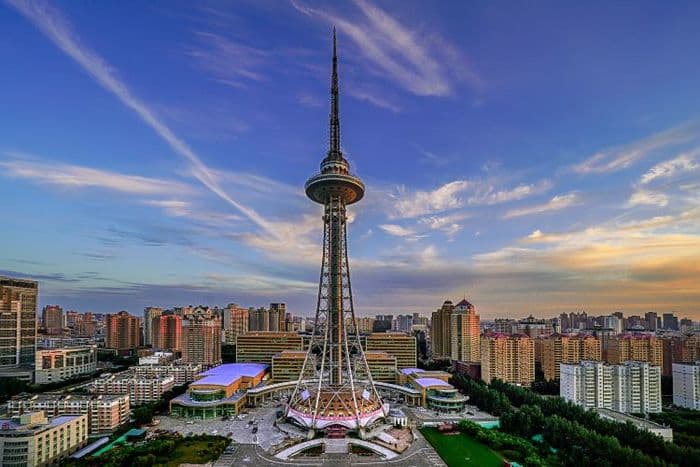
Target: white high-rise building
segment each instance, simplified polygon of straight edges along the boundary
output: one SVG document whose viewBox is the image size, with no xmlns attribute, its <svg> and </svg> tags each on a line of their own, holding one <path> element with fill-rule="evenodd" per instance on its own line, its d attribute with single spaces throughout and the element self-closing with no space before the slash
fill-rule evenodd
<svg viewBox="0 0 700 467">
<path fill-rule="evenodd" d="M 617 334 L 622 333 L 623 329 L 623 321 L 617 316 L 614 315 L 604 316 L 604 328 L 611 329 Z"/>
<path fill-rule="evenodd" d="M 636 413 L 661 412 L 661 367 L 650 365 L 646 362 L 629 361 L 619 365 L 607 365 L 602 362 L 592 361 L 583 361 L 579 364 L 560 364 L 560 397 L 587 408 L 604 408 L 625 413 Z"/>
<path fill-rule="evenodd" d="M 694 364 L 672 363 L 673 392 L 673 404 L 682 407 L 696 410 L 700 410 L 700 361 Z"/>
</svg>

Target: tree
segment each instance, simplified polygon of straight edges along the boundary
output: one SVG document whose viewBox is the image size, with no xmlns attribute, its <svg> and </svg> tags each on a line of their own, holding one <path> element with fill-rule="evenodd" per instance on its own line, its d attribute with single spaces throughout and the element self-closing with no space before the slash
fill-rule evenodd
<svg viewBox="0 0 700 467">
<path fill-rule="evenodd" d="M 154 409 L 155 409 L 154 404 L 145 404 L 134 409 L 133 413 L 134 419 L 136 424 L 141 425 L 149 424 L 153 421 Z"/>
</svg>

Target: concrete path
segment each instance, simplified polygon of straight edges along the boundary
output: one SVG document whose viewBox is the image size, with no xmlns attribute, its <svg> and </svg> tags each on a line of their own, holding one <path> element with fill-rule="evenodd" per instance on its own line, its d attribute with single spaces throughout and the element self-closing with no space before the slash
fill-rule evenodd
<svg viewBox="0 0 700 467">
<path fill-rule="evenodd" d="M 346 439 L 316 439 L 300 443 L 285 449 L 275 455 L 276 458 L 283 460 L 288 460 L 296 454 L 309 448 L 324 445 L 326 453 L 348 453 L 350 445 L 360 446 L 372 451 L 382 456 L 385 460 L 390 460 L 398 456 L 396 453 L 386 448 L 367 441 L 356 439 Z"/>
</svg>

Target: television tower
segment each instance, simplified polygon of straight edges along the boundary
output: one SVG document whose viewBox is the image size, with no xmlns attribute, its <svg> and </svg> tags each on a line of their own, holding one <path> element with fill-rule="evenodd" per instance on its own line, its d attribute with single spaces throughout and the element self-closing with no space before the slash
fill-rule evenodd
<svg viewBox="0 0 700 467">
<path fill-rule="evenodd" d="M 339 94 L 335 29 L 334 28 L 331 89 L 330 132 L 329 151 L 321 163 L 319 173 L 311 177 L 305 184 L 305 192 L 310 199 L 324 206 L 323 222 L 324 226 L 322 260 L 314 331 L 298 382 L 286 408 L 286 416 L 309 429 L 309 437 L 313 437 L 316 430 L 325 430 L 328 434 L 336 436 L 350 430 L 358 432 L 363 438 L 366 428 L 386 416 L 387 408 L 382 402 L 373 382 L 360 340 L 354 313 L 347 249 L 346 206 L 357 202 L 363 197 L 365 189 L 361 180 L 350 173 L 348 161 L 344 158 L 340 145 Z"/>
</svg>

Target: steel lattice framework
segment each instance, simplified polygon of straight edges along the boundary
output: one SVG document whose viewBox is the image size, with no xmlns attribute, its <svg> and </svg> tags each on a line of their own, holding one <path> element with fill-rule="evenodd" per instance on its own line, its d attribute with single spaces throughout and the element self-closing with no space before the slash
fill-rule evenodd
<svg viewBox="0 0 700 467">
<path fill-rule="evenodd" d="M 346 206 L 360 200 L 364 194 L 364 186 L 360 179 L 349 173 L 349 166 L 340 149 L 339 96 L 335 29 L 333 35 L 333 65 L 331 89 L 330 134 L 330 150 L 321 164 L 321 172 L 308 180 L 305 187 L 307 196 L 314 201 L 324 205 L 323 223 L 324 227 L 322 261 L 314 331 L 298 382 L 287 406 L 287 416 L 308 428 L 311 437 L 316 429 L 339 426 L 364 433 L 364 429 L 386 415 L 386 410 L 376 389 L 361 345 L 355 318 L 347 250 L 347 223 Z"/>
</svg>

